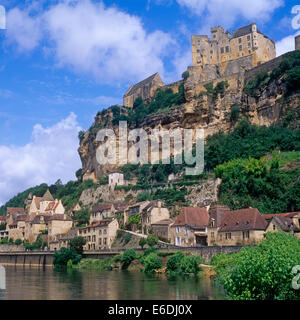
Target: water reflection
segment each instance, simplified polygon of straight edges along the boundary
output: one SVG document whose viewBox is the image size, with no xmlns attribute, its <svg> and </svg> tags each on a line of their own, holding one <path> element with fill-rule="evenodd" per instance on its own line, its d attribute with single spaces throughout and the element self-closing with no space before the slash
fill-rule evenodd
<svg viewBox="0 0 300 320">
<path fill-rule="evenodd" d="M 172 300 L 181 299 L 185 300 L 206 299 L 223 299 L 224 296 L 220 288 L 214 286 L 212 282 L 209 278 L 184 278 L 180 277 L 168 279 L 163 275 L 159 276 L 146 275 L 140 272 L 118 271 L 109 271 L 101 272 L 72 270 L 63 272 L 50 269 L 45 270 L 34 268 L 6 267 L 6 290 L 0 290 L 0 299 L 17 299 L 15 300 L 29 299 L 54 300 L 52 299 L 65 300 L 131 300 Z"/>
</svg>

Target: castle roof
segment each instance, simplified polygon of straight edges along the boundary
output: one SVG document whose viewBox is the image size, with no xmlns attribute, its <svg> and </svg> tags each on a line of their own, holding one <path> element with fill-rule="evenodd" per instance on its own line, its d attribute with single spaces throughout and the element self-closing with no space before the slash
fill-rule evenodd
<svg viewBox="0 0 300 320">
<path fill-rule="evenodd" d="M 162 82 L 162 80 L 159 74 L 160 73 L 156 73 L 138 83 L 130 87 L 126 93 L 125 93 L 124 97 L 130 96 L 131 95 L 135 93 L 138 89 L 142 88 L 148 84 L 152 84 L 150 83 L 156 78 Z"/>
<path fill-rule="evenodd" d="M 41 202 L 42 201 L 54 201 L 54 199 L 52 195 L 49 190 L 48 188 L 47 190 L 42 198 Z"/>
<path fill-rule="evenodd" d="M 251 24 L 240 28 L 238 30 L 233 33 L 233 38 L 237 38 L 248 34 L 252 33 L 252 27 L 254 23 Z"/>
</svg>

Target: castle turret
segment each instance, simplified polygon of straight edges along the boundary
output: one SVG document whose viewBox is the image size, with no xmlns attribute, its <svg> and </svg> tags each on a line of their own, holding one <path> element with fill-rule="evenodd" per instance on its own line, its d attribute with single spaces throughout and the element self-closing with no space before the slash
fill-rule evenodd
<svg viewBox="0 0 300 320">
<path fill-rule="evenodd" d="M 300 50 L 300 35 L 299 35 L 295 37 L 295 50 Z"/>
</svg>

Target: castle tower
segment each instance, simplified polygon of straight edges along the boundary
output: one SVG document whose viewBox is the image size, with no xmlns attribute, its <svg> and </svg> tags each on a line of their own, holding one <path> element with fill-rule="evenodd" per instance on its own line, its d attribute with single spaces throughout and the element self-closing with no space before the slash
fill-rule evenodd
<svg viewBox="0 0 300 320">
<path fill-rule="evenodd" d="M 295 37 L 295 50 L 300 50 L 300 35 L 299 35 Z"/>
</svg>

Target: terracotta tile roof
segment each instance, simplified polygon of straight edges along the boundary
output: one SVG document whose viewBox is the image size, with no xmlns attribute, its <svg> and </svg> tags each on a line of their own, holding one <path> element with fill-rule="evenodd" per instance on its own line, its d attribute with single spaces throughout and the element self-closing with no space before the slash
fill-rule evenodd
<svg viewBox="0 0 300 320">
<path fill-rule="evenodd" d="M 28 216 L 27 214 L 24 214 L 17 216 L 16 221 L 27 221 L 25 220 L 29 217 Z"/>
<path fill-rule="evenodd" d="M 35 204 L 37 209 L 39 210 L 40 208 L 40 203 L 42 199 L 42 197 L 35 197 Z"/>
<path fill-rule="evenodd" d="M 126 209 L 128 205 L 125 203 L 121 203 L 122 202 L 118 203 L 115 203 L 113 204 L 116 211 L 126 210 L 124 209 Z"/>
<path fill-rule="evenodd" d="M 102 212 L 102 211 L 111 209 L 112 205 L 111 203 L 99 203 L 99 204 L 92 208 L 91 212 L 93 213 Z"/>
<path fill-rule="evenodd" d="M 267 219 L 271 219 L 273 217 L 293 217 L 299 214 L 300 214 L 300 212 L 289 212 L 289 213 L 273 214 L 263 214 L 264 218 Z"/>
<path fill-rule="evenodd" d="M 6 211 L 7 211 L 7 214 L 24 214 L 25 211 L 24 208 L 18 208 L 12 207 L 8 207 Z"/>
<path fill-rule="evenodd" d="M 246 209 L 232 211 L 229 211 L 224 214 L 219 232 L 237 231 L 250 230 L 265 230 L 268 224 L 265 218 L 261 214 L 258 209 L 254 208 L 250 208 Z"/>
<path fill-rule="evenodd" d="M 185 207 L 187 208 L 183 208 L 180 214 L 176 219 L 172 227 L 181 226 L 187 225 L 193 228 L 202 228 L 207 226 L 209 222 L 209 215 L 206 209 L 207 208 L 189 207 Z"/>
<path fill-rule="evenodd" d="M 51 202 L 50 202 L 45 210 L 46 211 L 50 211 L 54 210 L 53 211 L 57 208 L 58 204 L 58 202 L 53 201 Z"/>
</svg>

